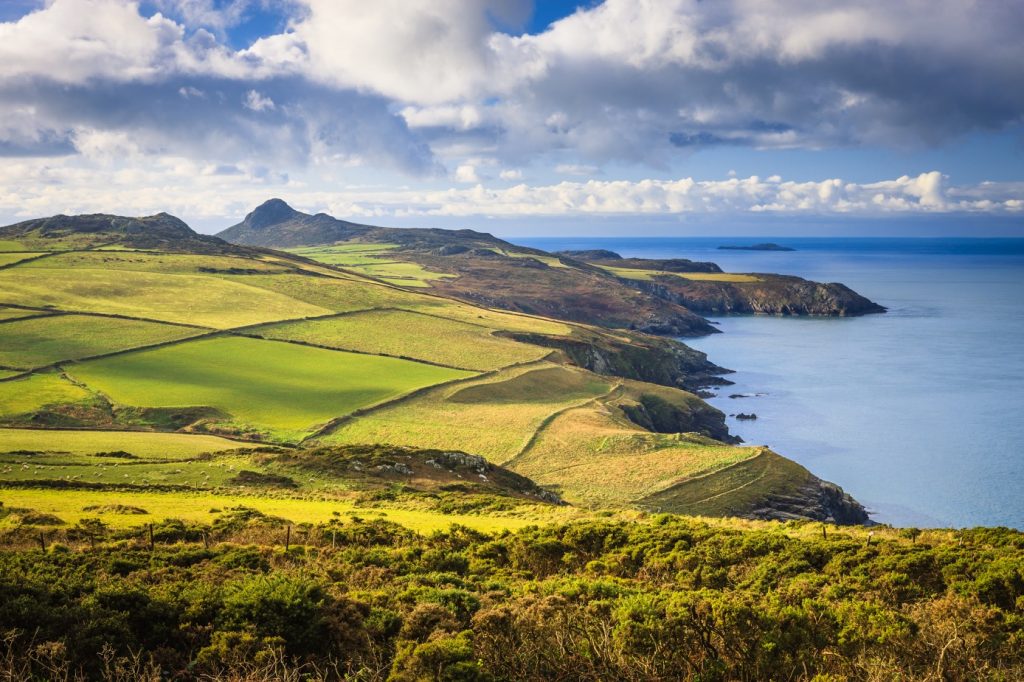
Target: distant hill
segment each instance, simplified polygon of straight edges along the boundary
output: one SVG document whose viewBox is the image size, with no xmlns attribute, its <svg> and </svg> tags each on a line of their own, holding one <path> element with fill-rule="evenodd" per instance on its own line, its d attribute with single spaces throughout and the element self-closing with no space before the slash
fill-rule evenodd
<svg viewBox="0 0 1024 682">
<path fill-rule="evenodd" d="M 242 245 L 284 248 L 331 243 L 348 240 L 376 228 L 340 220 L 323 213 L 312 215 L 299 212 L 280 199 L 275 198 L 265 202 L 248 214 L 243 221 L 219 233 L 218 237 L 230 242 Z"/>
<path fill-rule="evenodd" d="M 140 249 L 167 250 L 186 250 L 212 253 L 237 250 L 222 239 L 197 233 L 175 216 L 163 212 L 152 216 L 140 217 L 127 217 L 107 214 L 61 215 L 29 220 L 0 228 L 0 239 L 21 244 L 28 250 L 35 248 L 52 248 L 57 244 L 67 247 L 98 248 L 105 246 L 116 246 Z"/>
<path fill-rule="evenodd" d="M 644 293 L 605 270 L 574 259 L 564 258 L 541 250 L 522 247 L 479 231 L 418 228 L 392 228 L 355 224 L 320 213 L 312 215 L 299 212 L 280 199 L 272 199 L 258 206 L 240 222 L 217 235 L 235 244 L 296 250 L 302 255 L 334 264 L 344 245 L 377 244 L 389 249 L 379 262 L 398 261 L 415 264 L 428 273 L 439 273 L 428 283 L 435 291 L 479 304 L 538 315 L 617 328 L 629 328 L 667 336 L 696 336 L 718 332 L 711 324 L 682 305 Z M 339 254 L 328 249 L 310 253 L 301 247 L 340 246 Z"/>
</svg>

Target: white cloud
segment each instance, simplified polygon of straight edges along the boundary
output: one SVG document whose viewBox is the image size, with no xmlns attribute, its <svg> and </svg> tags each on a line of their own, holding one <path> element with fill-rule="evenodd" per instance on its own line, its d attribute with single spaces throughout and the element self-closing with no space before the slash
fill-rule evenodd
<svg viewBox="0 0 1024 682">
<path fill-rule="evenodd" d="M 464 164 L 457 167 L 454 176 L 456 181 L 462 183 L 480 183 L 480 178 L 474 165 Z"/>
<path fill-rule="evenodd" d="M 269 97 L 263 95 L 255 90 L 249 90 L 246 94 L 244 102 L 244 106 L 252 111 L 261 112 L 276 109 L 275 102 Z"/>
<path fill-rule="evenodd" d="M 724 217 L 751 214 L 864 217 L 949 214 L 1024 215 L 1024 182 L 990 182 L 963 186 L 945 185 L 935 190 L 935 173 L 858 184 L 835 178 L 809 182 L 755 177 L 702 181 L 689 178 L 666 180 L 560 182 L 547 185 L 518 184 L 511 187 L 491 188 L 481 185 L 432 190 L 355 187 L 336 189 L 333 181 L 317 184 L 295 179 L 256 164 L 213 166 L 167 155 L 146 166 L 134 164 L 103 174 L 87 163 L 53 163 L 41 158 L 0 165 L 0 215 L 13 220 L 62 213 L 111 212 L 136 216 L 164 211 L 228 226 L 271 195 L 285 194 L 298 205 L 328 207 L 337 215 L 386 222 L 387 218 L 546 217 L 716 215 Z"/>
<path fill-rule="evenodd" d="M 514 181 L 521 180 L 523 177 L 522 171 L 517 169 L 505 169 L 499 172 L 499 179 L 507 181 Z"/>
</svg>

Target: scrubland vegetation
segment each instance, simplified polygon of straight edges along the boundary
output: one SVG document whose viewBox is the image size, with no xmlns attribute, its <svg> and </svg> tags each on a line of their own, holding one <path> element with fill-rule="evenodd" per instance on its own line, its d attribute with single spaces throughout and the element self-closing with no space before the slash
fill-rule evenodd
<svg viewBox="0 0 1024 682">
<path fill-rule="evenodd" d="M 97 517 L 48 536 L 45 553 L 32 532 L 7 531 L 0 557 L 0 621 L 3 625 L 2 673 L 17 679 L 164 679 L 177 676 L 243 680 L 569 680 L 1015 680 L 1024 673 L 1021 620 L 1024 615 L 1024 536 L 1002 529 L 964 531 L 826 530 L 817 524 L 708 521 L 661 515 L 633 520 L 597 519 L 487 534 L 462 526 L 423 535 L 386 521 L 338 517 L 321 524 L 296 526 L 245 507 L 226 508 L 208 523 L 164 521 L 136 528 L 113 528 Z"/>
</svg>

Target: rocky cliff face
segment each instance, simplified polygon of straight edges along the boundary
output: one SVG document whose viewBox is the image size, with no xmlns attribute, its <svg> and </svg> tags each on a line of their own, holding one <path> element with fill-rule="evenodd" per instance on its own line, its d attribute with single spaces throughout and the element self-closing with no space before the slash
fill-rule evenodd
<svg viewBox="0 0 1024 682">
<path fill-rule="evenodd" d="M 866 509 L 839 486 L 811 475 L 806 482 L 793 492 L 767 495 L 760 504 L 745 514 L 750 518 L 766 520 L 811 520 L 842 525 L 865 525 L 871 523 Z"/>
<path fill-rule="evenodd" d="M 725 282 L 690 280 L 679 277 L 658 277 L 648 281 L 630 280 L 634 286 L 655 296 L 672 301 L 702 315 L 743 314 L 761 314 L 807 316 L 853 316 L 885 312 L 885 308 L 858 294 L 843 284 L 813 282 L 797 277 L 768 274 L 758 274 L 759 282 Z"/>
</svg>

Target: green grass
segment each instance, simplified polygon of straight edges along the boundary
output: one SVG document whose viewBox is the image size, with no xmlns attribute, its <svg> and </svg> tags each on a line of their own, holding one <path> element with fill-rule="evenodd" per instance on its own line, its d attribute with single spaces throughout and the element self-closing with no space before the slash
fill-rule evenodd
<svg viewBox="0 0 1024 682">
<path fill-rule="evenodd" d="M 103 312 L 218 328 L 227 328 L 285 319 L 326 314 L 331 311 L 271 291 L 218 277 L 80 268 L 64 268 L 60 269 L 17 267 L 0 271 L 0 302 L 84 312 Z"/>
<path fill-rule="evenodd" d="M 0 252 L 0 266 L 12 264 L 31 258 L 45 254 L 47 252 L 32 252 L 10 253 L 6 253 Z"/>
<path fill-rule="evenodd" d="M 371 311 L 334 318 L 268 326 L 256 329 L 253 333 L 268 338 L 296 340 L 341 349 L 412 358 L 472 370 L 486 371 L 521 362 L 536 360 L 548 354 L 550 350 L 517 342 L 493 335 L 492 330 L 472 324 L 404 311 Z"/>
<path fill-rule="evenodd" d="M 554 335 L 568 335 L 572 333 L 572 328 L 564 323 L 546 318 L 532 316 L 524 314 L 487 309 L 439 298 L 422 296 L 411 305 L 403 306 L 403 308 L 440 316 L 450 319 L 483 326 L 496 330 Z"/>
<path fill-rule="evenodd" d="M 371 244 L 356 243 L 352 244 L 339 244 L 327 246 L 303 247 L 285 250 L 325 264 L 343 266 L 354 266 L 379 263 L 388 256 L 389 251 L 398 248 L 398 244 Z"/>
<path fill-rule="evenodd" d="M 210 406 L 232 415 L 235 424 L 288 440 L 302 437 L 318 425 L 359 408 L 403 394 L 414 389 L 470 375 L 466 372 L 390 358 L 347 353 L 278 342 L 235 337 L 208 339 L 83 363 L 73 369 L 74 376 L 123 405 L 158 407 Z"/>
<path fill-rule="evenodd" d="M 621 278 L 645 281 L 649 281 L 656 277 L 673 276 L 696 281 L 707 281 L 741 283 L 749 283 L 763 281 L 754 275 L 731 273 L 683 273 L 611 266 L 600 264 L 593 264 Z"/>
<path fill-rule="evenodd" d="M 394 307 L 439 306 L 443 301 L 369 281 L 342 277 L 318 277 L 288 274 L 269 276 L 260 275 L 244 276 L 220 276 L 224 281 L 239 282 L 251 287 L 256 287 L 318 307 L 327 312 L 345 312 Z M 291 315 L 295 319 L 303 315 Z"/>
<path fill-rule="evenodd" d="M 67 430 L 9 429 L 0 428 L 0 452 L 24 451 L 57 452 L 86 455 L 98 452 L 125 451 L 142 458 L 172 459 L 181 458 L 191 458 L 203 453 L 243 448 L 250 445 L 212 436 L 174 433 Z"/>
<path fill-rule="evenodd" d="M 130 348 L 190 337 L 202 332 L 193 328 L 130 320 L 82 315 L 55 315 L 10 322 L 0 325 L 0 365 L 26 369 L 43 366 L 60 361 L 77 359 Z"/>
<path fill-rule="evenodd" d="M 325 500 L 280 497 L 274 498 L 240 494 L 226 495 L 201 492 L 141 492 L 90 490 L 61 490 L 57 495 L 53 490 L 25 488 L 0 488 L 0 499 L 6 507 L 19 507 L 56 515 L 68 523 L 73 524 L 84 518 L 96 518 L 96 512 L 84 508 L 96 505 L 120 504 L 145 509 L 149 516 L 125 515 L 104 515 L 104 522 L 116 527 L 136 526 L 150 519 L 177 518 L 192 522 L 211 523 L 218 513 L 210 510 L 242 506 L 255 508 L 266 514 L 285 518 L 295 523 L 323 523 L 335 519 L 335 513 L 354 514 L 365 519 L 382 518 L 423 533 L 447 528 L 454 523 L 487 532 L 516 529 L 539 523 L 551 523 L 577 516 L 572 509 L 540 506 L 534 514 L 519 513 L 515 516 L 484 516 L 449 514 L 433 511 L 380 507 L 370 509 L 356 506 L 352 499 Z"/>
<path fill-rule="evenodd" d="M 24 244 L 20 242 L 11 240 L 0 240 L 0 252 L 21 251 L 25 249 Z"/>
<path fill-rule="evenodd" d="M 509 369 L 481 379 L 433 389 L 411 400 L 377 410 L 349 421 L 321 440 L 327 443 L 384 443 L 428 448 L 455 449 L 479 455 L 500 463 L 516 455 L 548 416 L 578 402 L 606 393 L 611 385 L 595 375 L 571 368 L 539 363 L 534 365 Z M 515 392 L 519 392 L 519 403 L 509 400 Z M 530 393 L 531 387 L 539 393 Z"/>
<path fill-rule="evenodd" d="M 0 382 L 0 417 L 12 416 L 35 411 L 47 405 L 77 403 L 90 399 L 93 395 L 54 372 L 34 374 L 24 378 Z"/>
<path fill-rule="evenodd" d="M 183 486 L 199 489 L 208 489 L 227 486 L 240 469 L 260 471 L 262 467 L 254 464 L 249 457 L 238 455 L 223 455 L 207 460 L 161 462 L 153 460 L 124 460 L 100 458 L 88 459 L 82 456 L 44 456 L 0 455 L 0 479 L 18 483 L 29 483 L 33 481 L 64 481 L 71 483 L 118 485 Z"/>
<path fill-rule="evenodd" d="M 397 259 L 389 253 L 399 246 L 394 244 L 339 244 L 328 246 L 306 247 L 287 250 L 293 253 L 327 264 L 339 266 L 362 274 L 384 280 L 397 285 L 417 287 L 426 287 L 434 280 L 455 277 L 450 274 L 432 272 L 415 263 Z"/>
<path fill-rule="evenodd" d="M 688 479 L 639 501 L 639 505 L 649 510 L 688 514 L 694 513 L 711 516 L 731 516 L 746 512 L 769 494 L 790 495 L 811 476 L 809 472 L 798 464 L 764 448 L 756 448 L 754 456 L 736 462 L 731 466 L 717 470 L 707 475 Z"/>
<path fill-rule="evenodd" d="M 759 448 L 733 447 L 703 438 L 647 432 L 629 421 L 608 400 L 589 404 L 562 412 L 545 427 L 528 452 L 510 463 L 511 468 L 541 484 L 554 487 L 571 503 L 592 506 L 627 506 L 667 488 L 683 479 L 725 467 L 754 456 Z M 699 508 L 690 513 L 707 513 Z"/>
<path fill-rule="evenodd" d="M 13 308 L 6 308 L 0 307 L 0 322 L 28 317 L 37 316 L 41 314 L 39 311 Z"/>
<path fill-rule="evenodd" d="M 544 263 L 550 267 L 561 268 L 568 268 L 557 256 L 552 256 L 535 254 L 504 250 L 495 248 L 491 250 L 507 257 L 514 258 L 530 258 Z"/>
<path fill-rule="evenodd" d="M 389 262 L 378 264 L 370 264 L 359 266 L 351 266 L 350 269 L 365 275 L 377 278 L 399 286 L 420 287 L 429 287 L 431 282 L 437 280 L 457 277 L 451 274 L 432 272 L 415 263 L 409 262 Z"/>
<path fill-rule="evenodd" d="M 116 251 L 73 252 L 57 254 L 47 259 L 25 264 L 23 268 L 37 268 L 54 269 L 58 268 L 120 270 L 174 274 L 205 274 L 199 269 L 226 270 L 234 269 L 253 270 L 270 273 L 289 271 L 280 263 L 267 262 L 253 258 L 175 253 L 155 253 L 120 250 Z"/>
</svg>

